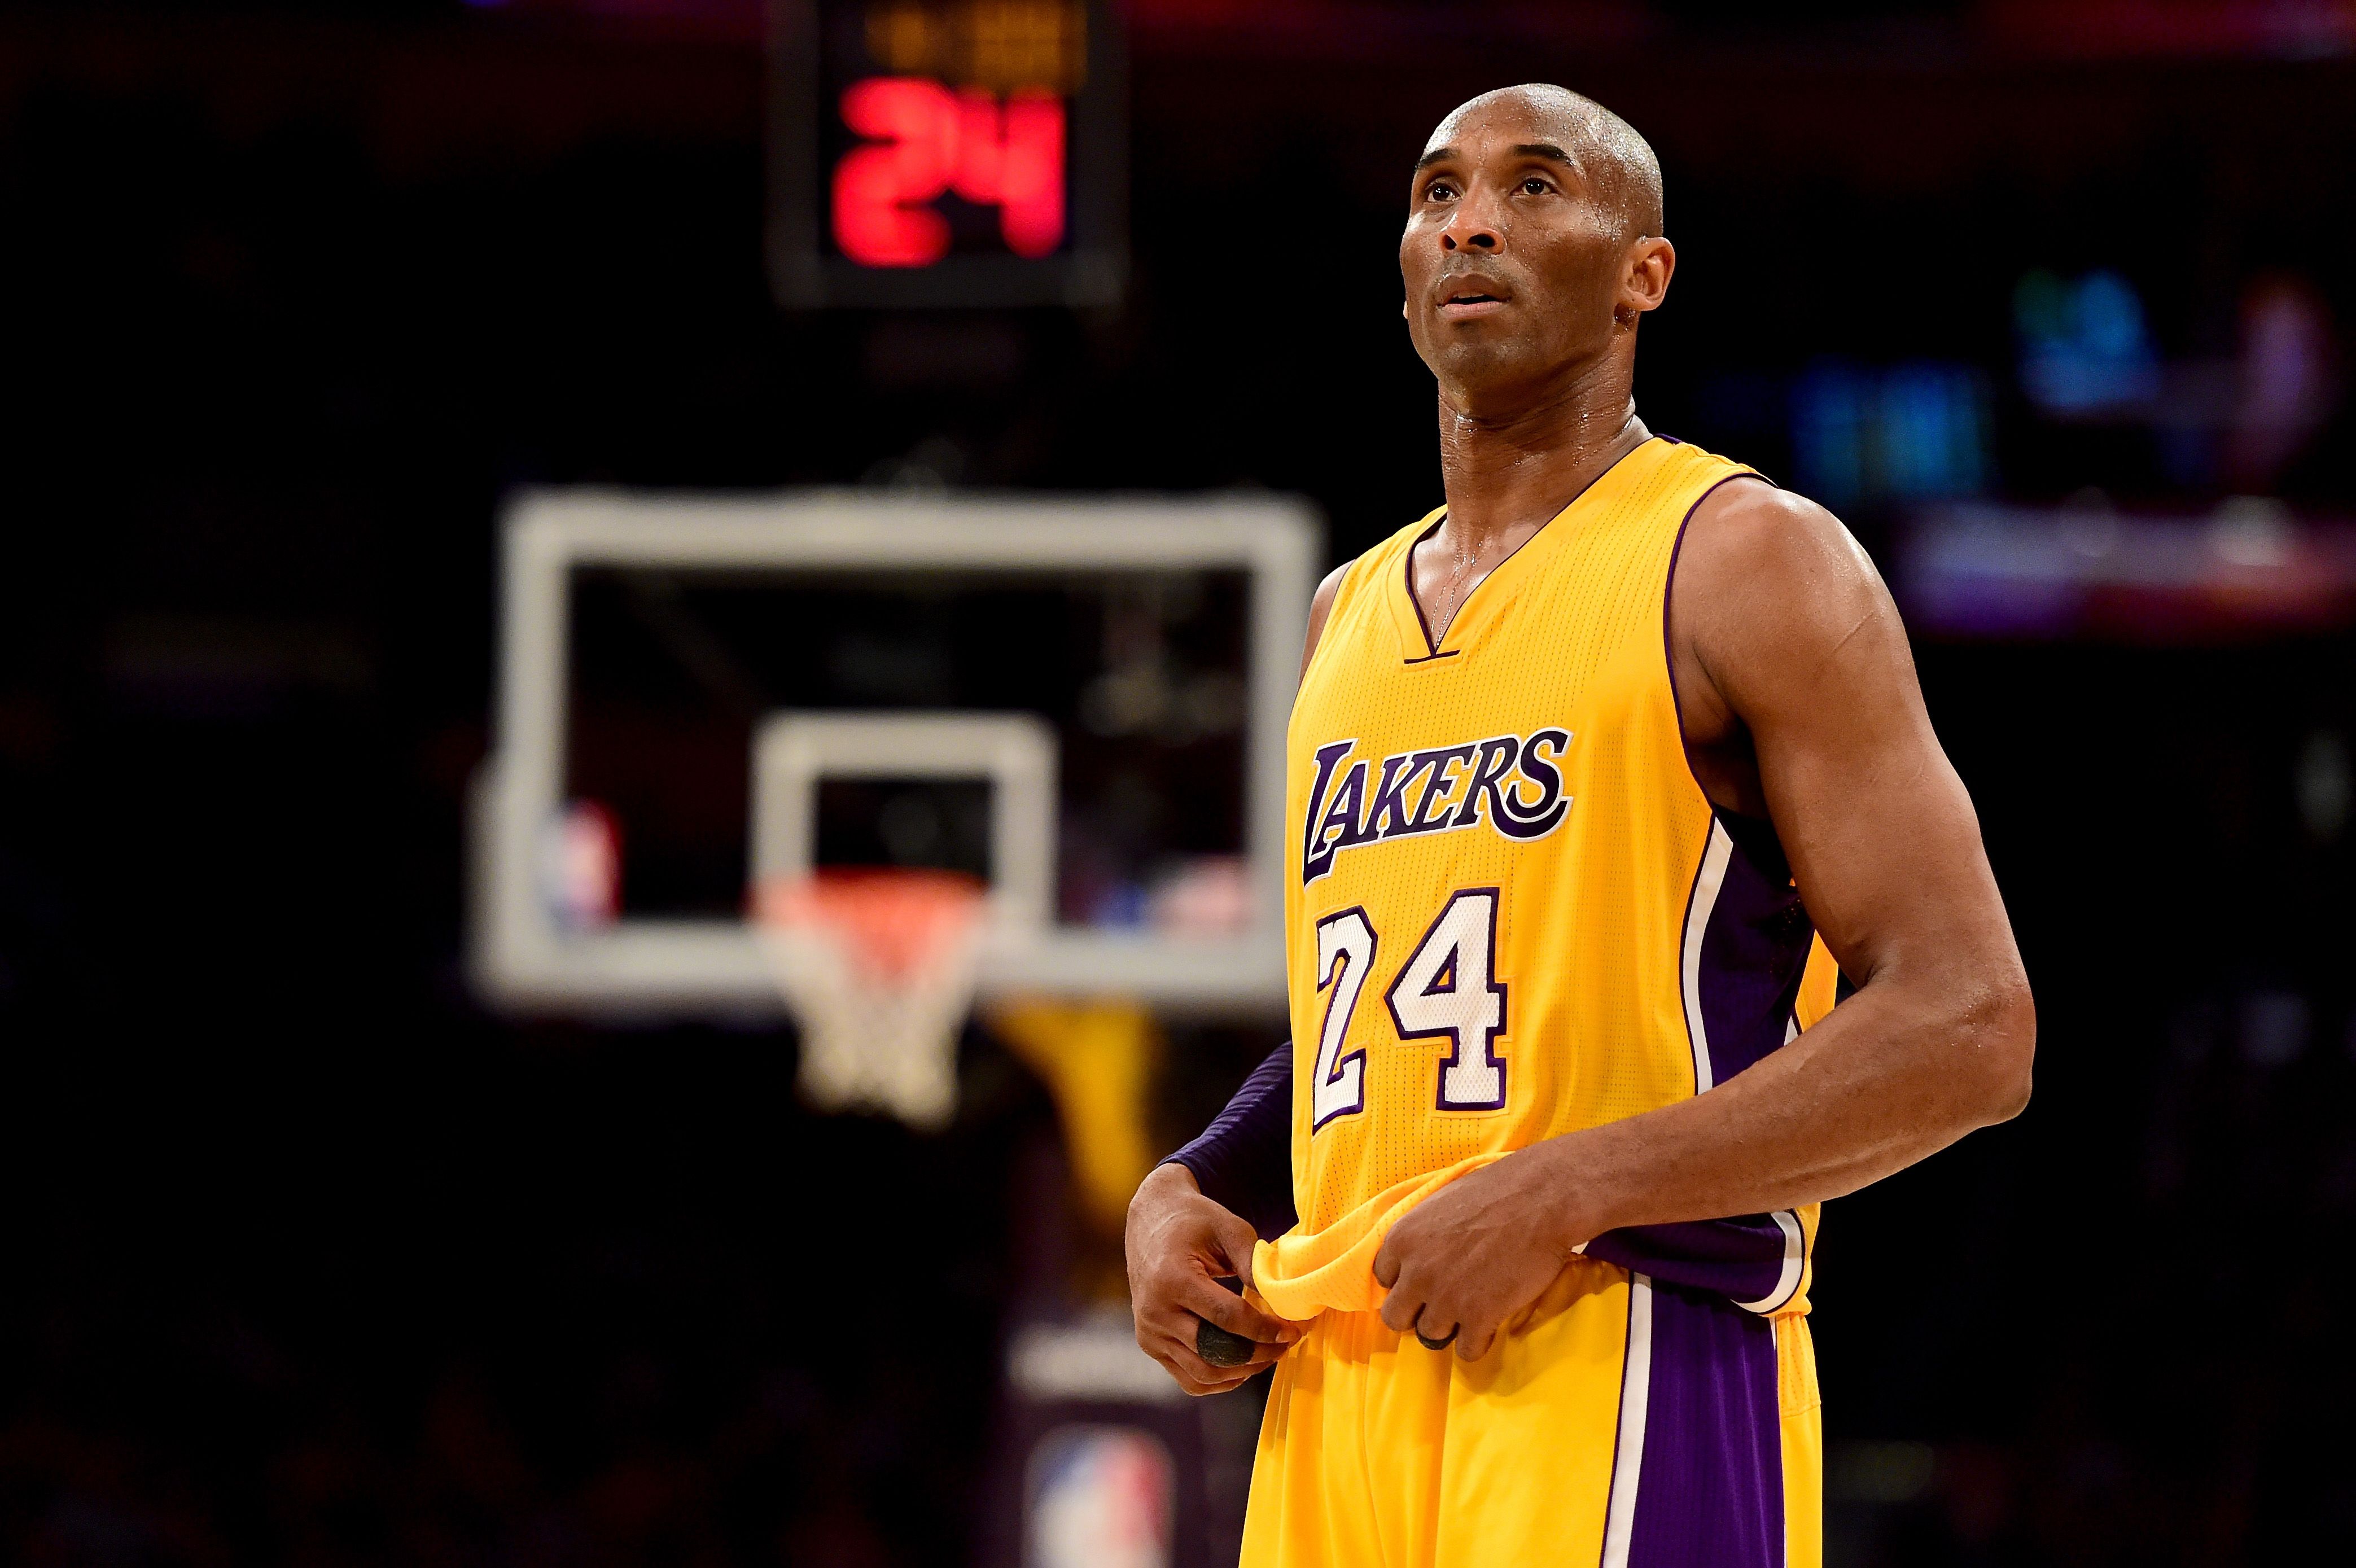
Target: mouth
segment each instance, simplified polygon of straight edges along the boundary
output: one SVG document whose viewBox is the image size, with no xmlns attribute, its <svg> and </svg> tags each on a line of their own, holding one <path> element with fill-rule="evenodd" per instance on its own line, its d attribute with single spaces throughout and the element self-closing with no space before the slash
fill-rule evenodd
<svg viewBox="0 0 2356 1568">
<path fill-rule="evenodd" d="M 1444 319 L 1460 320 L 1493 314 L 1505 307 L 1505 296 L 1479 283 L 1469 283 L 1442 295 L 1439 304 L 1439 312 Z"/>
</svg>

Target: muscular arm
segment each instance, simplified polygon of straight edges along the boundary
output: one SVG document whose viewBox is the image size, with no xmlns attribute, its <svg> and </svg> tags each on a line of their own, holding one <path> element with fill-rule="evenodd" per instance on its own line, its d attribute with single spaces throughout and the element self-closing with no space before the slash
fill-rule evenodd
<svg viewBox="0 0 2356 1568">
<path fill-rule="evenodd" d="M 1722 486 L 1696 510 L 1682 549 L 1669 606 L 1673 668 L 1695 769 L 1717 803 L 1772 817 L 1813 921 L 1858 991 L 1822 1024 L 1709 1092 L 1651 1112 L 1539 1144 L 1453 1184 L 1398 1223 L 1376 1262 L 1376 1279 L 1391 1286 L 1385 1320 L 1435 1335 L 1460 1324 L 1459 1354 L 1483 1355 L 1500 1324 L 1543 1289 L 1575 1248 L 1608 1229 L 1779 1209 L 1843 1195 L 1905 1167 L 1975 1129 L 2016 1115 L 2029 1097 L 2035 1021 L 2028 986 L 1966 793 L 1932 732 L 1897 609 L 1869 560 L 1828 512 L 1758 482 Z"/>
<path fill-rule="evenodd" d="M 1858 990 L 1830 1018 L 1712 1094 L 1631 1122 L 1595 1154 L 1619 1168 L 1617 1180 L 1593 1183 L 1616 1223 L 1778 1208 L 1842 1195 L 1903 1168 L 1976 1128 L 2015 1116 L 2029 1099 L 2035 1029 L 2029 990 L 1967 794 L 1933 732 L 1896 606 L 1860 547 L 1823 508 L 1760 483 L 1719 489 L 1692 522 L 1671 606 L 1672 642 L 1688 740 L 1705 780 L 1740 807 L 1755 776 L 1758 803 L 1773 821 L 1816 930 Z"/>
</svg>

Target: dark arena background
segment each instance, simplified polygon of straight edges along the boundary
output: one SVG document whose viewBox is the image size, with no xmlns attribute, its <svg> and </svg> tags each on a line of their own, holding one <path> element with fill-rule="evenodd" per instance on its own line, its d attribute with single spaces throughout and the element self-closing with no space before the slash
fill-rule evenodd
<svg viewBox="0 0 2356 1568">
<path fill-rule="evenodd" d="M 1322 574 L 1438 502 L 1430 382 L 1400 328 L 1396 249 L 1408 166 L 1435 120 L 1475 91 L 1535 78 L 1581 89 L 1626 114 L 1660 149 L 1679 274 L 1643 336 L 1642 415 L 1825 500 L 1854 526 L 1906 608 L 1934 719 L 1976 801 L 2041 1005 L 2038 1097 L 2026 1115 L 1827 1210 L 1815 1300 L 1826 1415 L 1828 1559 L 1836 1567 L 2356 1562 L 2356 1056 L 2349 885 L 2356 765 L 2356 478 L 2347 381 L 2356 300 L 2356 8 L 2340 0 L 2032 0 L 1769 7 L 1672 0 L 1517 5 L 1160 0 L 1065 8 L 1067 47 L 1030 87 L 979 57 L 938 69 L 1006 90 L 991 165 L 907 191 L 834 184 L 861 47 L 916 51 L 972 6 L 761 6 L 757 0 L 377 0 L 222 5 L 125 2 L 0 7 L 0 296 L 7 554 L 0 591 L 0 1558 L 35 1565 L 984 1564 L 1083 1561 L 1016 1545 L 1023 1414 L 1003 1370 L 1022 1326 L 1073 1319 L 1117 1283 L 1117 1240 L 1076 1197 L 1053 1084 L 984 1027 L 965 1036 L 957 1119 L 930 1133 L 798 1101 L 795 1036 L 773 1019 L 495 1006 L 469 958 L 470 784 L 494 748 L 502 508 L 528 489 L 1299 496 L 1323 516 Z M 1176 1552 L 1101 1561 L 1212 1563 L 1228 1552 L 1258 1393 L 1153 1410 L 1188 1480 Z M 1155 1155 L 1198 1130 L 1284 1026 L 1226 1015 L 1168 1018 L 1144 1102 Z M 962 102 L 914 65 L 894 113 Z M 624 756 L 645 736 L 584 713 L 584 740 Z M 937 231 L 892 216 L 939 194 Z M 742 751 L 678 765 L 736 779 Z"/>
</svg>

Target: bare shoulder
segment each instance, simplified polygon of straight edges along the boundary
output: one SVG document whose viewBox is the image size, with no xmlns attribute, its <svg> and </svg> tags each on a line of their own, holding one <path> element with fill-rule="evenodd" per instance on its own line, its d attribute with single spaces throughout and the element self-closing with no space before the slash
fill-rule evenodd
<svg viewBox="0 0 2356 1568">
<path fill-rule="evenodd" d="M 1336 567 L 1326 575 L 1314 593 L 1310 607 L 1302 663 L 1303 674 L 1318 645 L 1341 585 L 1356 561 L 1353 560 Z"/>
<path fill-rule="evenodd" d="M 1696 507 L 1679 553 L 1678 580 L 1743 591 L 1710 596 L 1752 600 L 1776 594 L 1884 590 L 1870 559 L 1838 519 L 1822 505 L 1762 480 L 1744 478 L 1720 485 Z"/>
<path fill-rule="evenodd" d="M 1696 507 L 1680 549 L 1671 609 L 1673 628 L 1717 684 L 1737 687 L 1761 664 L 1773 665 L 1773 674 L 1792 676 L 1858 641 L 1904 650 L 1904 635 L 1894 602 L 1869 556 L 1836 516 L 1818 503 L 1760 480 L 1723 484 Z"/>
<path fill-rule="evenodd" d="M 1325 575 L 1312 596 L 1310 616 L 1313 640 L 1314 629 L 1320 627 L 1328 616 L 1342 584 L 1356 561 L 1353 560 L 1337 566 Z"/>
<path fill-rule="evenodd" d="M 1897 607 L 1872 561 L 1846 527 L 1824 506 L 1761 480 L 1723 484 L 1695 509 L 1680 549 L 1669 607 L 1673 665 L 1689 745 L 1706 746 L 1779 716 L 1815 714 L 1852 700 L 1908 712 L 1920 708 L 1912 657 Z"/>
</svg>

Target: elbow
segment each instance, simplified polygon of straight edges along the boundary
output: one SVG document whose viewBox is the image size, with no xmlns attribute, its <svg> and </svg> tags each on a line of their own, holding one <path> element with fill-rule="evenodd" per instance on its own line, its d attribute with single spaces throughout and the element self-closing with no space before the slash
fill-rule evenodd
<svg viewBox="0 0 2356 1568">
<path fill-rule="evenodd" d="M 2016 966 L 1988 989 L 1974 1010 L 1967 1034 L 1979 1071 L 1975 1074 L 1976 1124 L 1988 1125 L 2011 1120 L 2025 1110 L 2031 1095 L 2036 1039 L 2035 1006 L 2026 977 Z"/>
</svg>

